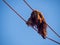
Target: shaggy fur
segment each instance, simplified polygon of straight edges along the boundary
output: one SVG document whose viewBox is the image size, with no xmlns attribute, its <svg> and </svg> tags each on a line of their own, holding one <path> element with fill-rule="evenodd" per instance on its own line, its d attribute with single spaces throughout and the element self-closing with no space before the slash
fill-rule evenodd
<svg viewBox="0 0 60 45">
<path fill-rule="evenodd" d="M 38 33 L 45 39 L 47 34 L 46 27 L 47 29 L 47 25 L 45 20 L 41 13 L 42 12 L 40 12 L 36 10 L 34 10 L 31 14 L 30 18 L 28 19 L 27 24 L 29 26 L 36 26 L 38 30 Z"/>
</svg>

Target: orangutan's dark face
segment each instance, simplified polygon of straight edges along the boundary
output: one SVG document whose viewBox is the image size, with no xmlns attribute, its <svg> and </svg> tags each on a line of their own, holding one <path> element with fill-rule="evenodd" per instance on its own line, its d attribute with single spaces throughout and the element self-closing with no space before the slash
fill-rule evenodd
<svg viewBox="0 0 60 45">
<path fill-rule="evenodd" d="M 35 10 L 34 10 L 31 15 L 32 19 L 33 17 L 36 22 L 39 20 L 41 24 L 42 22 L 42 16 L 40 15 L 43 15 L 39 12 Z"/>
<path fill-rule="evenodd" d="M 31 14 L 32 19 L 33 18 L 37 18 L 37 11 L 33 11 Z"/>
</svg>

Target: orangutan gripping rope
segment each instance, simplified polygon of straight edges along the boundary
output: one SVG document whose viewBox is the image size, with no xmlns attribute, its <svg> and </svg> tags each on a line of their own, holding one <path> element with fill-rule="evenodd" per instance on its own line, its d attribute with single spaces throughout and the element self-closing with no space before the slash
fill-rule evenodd
<svg viewBox="0 0 60 45">
<path fill-rule="evenodd" d="M 45 39 L 47 34 L 46 27 L 47 29 L 47 25 L 45 20 L 41 13 L 42 12 L 40 12 L 36 10 L 34 10 L 31 14 L 30 18 L 28 19 L 27 24 L 29 26 L 33 26 L 34 27 L 35 25 L 38 30 L 38 33 Z"/>
</svg>

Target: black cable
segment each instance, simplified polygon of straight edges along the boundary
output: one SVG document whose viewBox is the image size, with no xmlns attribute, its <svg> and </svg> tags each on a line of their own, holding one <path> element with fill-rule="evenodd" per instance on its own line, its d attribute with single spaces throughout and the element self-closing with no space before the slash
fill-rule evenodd
<svg viewBox="0 0 60 45">
<path fill-rule="evenodd" d="M 57 33 L 47 24 L 48 26 L 51 30 L 52 31 L 57 35 L 55 36 L 58 36 L 60 38 L 59 34 Z"/>
<path fill-rule="evenodd" d="M 2 1 L 12 10 L 21 18 L 25 23 L 27 21 L 14 9 L 4 0 Z"/>
<path fill-rule="evenodd" d="M 60 45 L 60 42 L 58 42 L 52 39 L 53 38 L 45 37 L 48 39 Z M 38 30 L 33 27 L 32 28 L 36 31 Z"/>
<path fill-rule="evenodd" d="M 31 10 L 35 10 L 25 1 L 27 0 L 23 0 Z"/>
<path fill-rule="evenodd" d="M 57 31 L 56 33 L 47 23 L 47 25 L 51 30 L 54 34 L 55 33 L 60 39 L 60 35 L 58 33 L 57 35 Z M 35 10 L 25 1 L 27 0 L 23 0 L 32 11 Z"/>
<path fill-rule="evenodd" d="M 48 37 L 45 37 L 48 39 L 60 45 L 60 42 L 58 42 Z"/>
</svg>

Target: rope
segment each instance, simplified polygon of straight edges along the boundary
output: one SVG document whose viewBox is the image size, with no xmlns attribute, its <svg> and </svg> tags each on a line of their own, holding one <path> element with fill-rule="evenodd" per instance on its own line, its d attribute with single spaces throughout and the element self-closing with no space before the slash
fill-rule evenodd
<svg viewBox="0 0 60 45">
<path fill-rule="evenodd" d="M 13 11 L 25 22 L 27 21 L 15 10 L 4 0 L 2 1 Z"/>
<path fill-rule="evenodd" d="M 58 42 L 52 39 L 53 38 L 45 37 L 48 39 L 58 44 L 60 44 L 60 42 Z M 32 28 L 36 31 L 38 30 L 33 27 Z"/>
<path fill-rule="evenodd" d="M 60 42 L 58 42 L 48 37 L 45 37 L 48 39 L 58 44 L 60 44 Z M 36 31 L 38 30 L 33 27 L 32 28 Z"/>
<path fill-rule="evenodd" d="M 58 44 L 60 44 L 60 42 L 58 42 L 48 37 L 45 37 L 48 39 Z M 33 26 L 32 28 L 36 31 L 37 31 Z"/>
<path fill-rule="evenodd" d="M 56 34 L 56 37 L 57 35 L 60 39 L 60 36 L 50 27 L 47 23 L 48 26 L 51 30 L 52 31 Z"/>
<path fill-rule="evenodd" d="M 26 21 L 18 12 L 17 14 L 17 10 L 16 12 L 5 0 L 2 1 L 11 9 L 21 18 L 25 23 Z M 60 43 L 52 39 L 47 37 L 47 39 L 48 39 L 58 44 L 60 44 Z M 36 31 L 37 31 L 33 26 L 32 28 Z"/>
<path fill-rule="evenodd" d="M 27 0 L 23 0 L 31 10 L 35 10 L 25 1 Z"/>
<path fill-rule="evenodd" d="M 50 27 L 47 23 L 47 25 L 51 30 L 54 34 L 55 32 L 55 35 L 58 35 L 56 36 L 60 38 L 60 36 Z M 27 0 L 23 0 L 32 11 L 35 10 L 25 1 Z"/>
<path fill-rule="evenodd" d="M 60 42 L 58 42 L 48 37 L 45 37 L 48 39 L 60 45 Z"/>
</svg>

